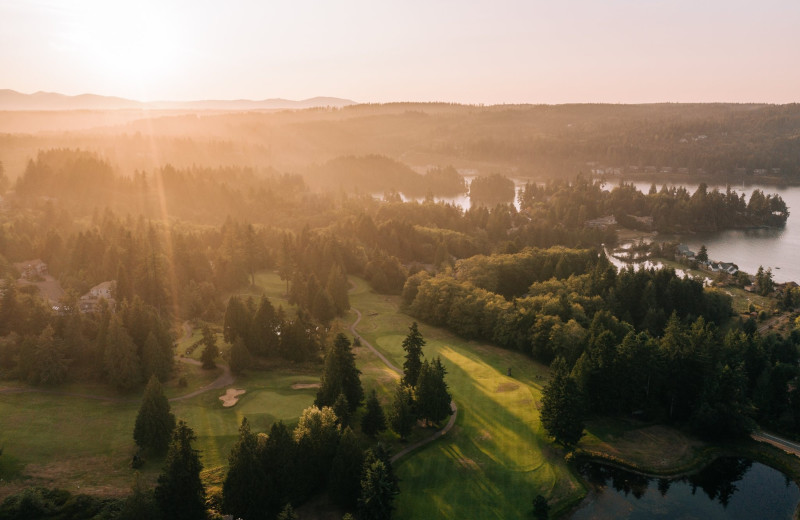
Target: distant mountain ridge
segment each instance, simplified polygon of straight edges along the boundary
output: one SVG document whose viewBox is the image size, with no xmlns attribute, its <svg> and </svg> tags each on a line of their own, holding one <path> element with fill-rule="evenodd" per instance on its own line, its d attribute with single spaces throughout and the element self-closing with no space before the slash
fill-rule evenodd
<svg viewBox="0 0 800 520">
<path fill-rule="evenodd" d="M 117 97 L 92 94 L 84 94 L 73 96 L 48 92 L 39 92 L 27 94 L 8 89 L 0 89 L 0 110 L 7 111 L 39 110 L 43 111 L 62 110 L 116 110 L 139 109 L 196 110 L 255 110 L 300 109 L 319 107 L 341 107 L 358 104 L 353 100 L 331 97 L 316 97 L 299 101 L 276 98 L 260 100 L 207 100 L 185 101 L 164 101 L 144 102 Z"/>
</svg>

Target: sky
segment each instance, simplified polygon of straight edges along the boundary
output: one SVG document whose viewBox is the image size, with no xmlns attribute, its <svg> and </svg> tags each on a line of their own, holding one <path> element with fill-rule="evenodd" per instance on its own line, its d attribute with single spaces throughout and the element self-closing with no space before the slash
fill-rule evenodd
<svg viewBox="0 0 800 520">
<path fill-rule="evenodd" d="M 800 0 L 529 0 L 525 1 L 375 0 L 136 0 L 0 0 L 0 87 L 27 93 L 46 91 L 70 94 L 94 93 L 144 100 L 253 99 L 335 96 L 362 102 L 439 101 L 476 104 L 604 102 L 609 103 L 673 102 L 800 102 Z"/>
</svg>

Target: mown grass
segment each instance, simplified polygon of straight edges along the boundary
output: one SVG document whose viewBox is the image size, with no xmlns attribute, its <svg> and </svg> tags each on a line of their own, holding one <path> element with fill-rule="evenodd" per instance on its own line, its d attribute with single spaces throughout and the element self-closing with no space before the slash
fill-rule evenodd
<svg viewBox="0 0 800 520">
<path fill-rule="evenodd" d="M 546 438 L 539 421 L 537 406 L 548 369 L 519 354 L 460 339 L 443 330 L 421 324 L 419 328 L 426 340 L 425 357 L 440 356 L 448 372 L 447 380 L 459 410 L 455 427 L 447 436 L 398 461 L 397 471 L 402 480 L 395 518 L 522 518 L 531 515 L 533 497 L 540 493 L 549 498 L 555 510 L 564 510 L 585 494 L 583 486 L 564 461 L 563 454 Z M 351 303 L 364 314 L 357 330 L 397 366 L 402 366 L 403 352 L 401 343 L 413 319 L 399 311 L 397 298 L 372 293 L 362 280 L 355 280 L 356 288 L 351 294 Z"/>
<path fill-rule="evenodd" d="M 583 486 L 564 461 L 563 454 L 544 436 L 536 408 L 548 370 L 522 355 L 458 338 L 445 331 L 423 325 L 419 328 L 426 339 L 425 357 L 441 356 L 448 373 L 447 379 L 459 409 L 456 427 L 446 436 L 398 461 L 402 492 L 397 501 L 396 518 L 518 518 L 530 515 L 532 498 L 540 493 L 548 497 L 555 510 L 562 510 L 586 494 Z M 132 402 L 105 402 L 76 397 L 32 393 L 0 395 L 0 417 L 4 417 L 0 440 L 8 465 L 0 467 L 10 479 L 16 474 L 16 482 L 33 482 L 108 495 L 128 493 L 133 471 L 128 465 L 135 450 L 132 434 L 139 396 L 131 396 Z M 191 399 L 172 402 L 173 413 L 193 427 L 209 483 L 218 485 L 242 418 L 246 416 L 255 432 L 267 431 L 273 422 L 281 419 L 292 428 L 303 409 L 312 404 L 317 388 L 292 389 L 292 384 L 319 382 L 320 365 L 299 366 L 284 364 L 267 371 L 251 371 L 239 377 L 234 386 L 248 390 L 234 408 L 223 408 L 219 398 L 224 389 L 207 392 Z M 413 319 L 399 311 L 397 298 L 372 293 L 363 280 L 356 279 L 350 302 L 364 314 L 357 330 L 399 367 L 403 361 L 401 343 Z M 376 389 L 387 411 L 398 377 L 364 346 L 354 349 L 365 390 Z M 175 380 L 165 385 L 169 397 L 185 394 L 212 381 L 219 373 L 180 363 L 179 368 L 189 387 L 179 389 Z M 256 290 L 263 291 L 279 304 L 286 287 L 275 273 L 261 273 L 256 280 Z M 152 459 L 141 470 L 146 479 L 154 481 L 162 462 Z M 332 324 L 330 334 L 345 330 L 356 318 L 353 312 Z M 381 436 L 397 450 L 404 446 L 391 432 Z M 417 429 L 408 442 L 427 436 L 434 430 Z M 0 496 L 14 490 L 4 483 L 0 485 Z"/>
<path fill-rule="evenodd" d="M 121 495 L 129 492 L 134 473 L 129 464 L 136 449 L 132 436 L 133 427 L 139 406 L 140 393 L 122 397 L 127 401 L 111 402 L 70 396 L 36 393 L 0 394 L 0 416 L 2 420 L 0 444 L 5 449 L 0 461 L 0 498 L 18 490 L 21 486 L 38 484 L 106 495 Z M 210 391 L 188 400 L 171 402 L 171 408 L 176 417 L 185 419 L 198 436 L 195 446 L 201 453 L 206 470 L 227 466 L 227 457 L 236 439 L 241 418 L 247 416 L 255 431 L 267 431 L 273 421 L 282 420 L 293 427 L 303 409 L 313 402 L 316 389 L 292 389 L 293 383 L 313 381 L 319 377 L 316 371 L 290 367 L 269 372 L 249 373 L 237 379 L 235 386 L 247 390 L 235 407 L 225 409 L 219 399 L 225 389 Z M 167 396 L 183 395 L 215 379 L 218 371 L 207 373 L 198 367 L 180 363 L 179 368 L 189 375 L 190 387 L 178 388 L 173 380 L 165 385 Z M 153 482 L 161 469 L 161 461 L 153 458 L 140 470 L 147 481 Z M 80 386 L 80 390 L 92 390 L 87 386 Z"/>
</svg>

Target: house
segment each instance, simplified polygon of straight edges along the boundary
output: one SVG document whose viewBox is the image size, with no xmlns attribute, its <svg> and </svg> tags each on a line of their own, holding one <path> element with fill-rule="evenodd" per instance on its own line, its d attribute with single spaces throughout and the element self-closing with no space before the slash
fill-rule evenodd
<svg viewBox="0 0 800 520">
<path fill-rule="evenodd" d="M 112 280 L 103 282 L 93 287 L 85 294 L 80 298 L 79 305 L 80 311 L 83 313 L 92 313 L 96 311 L 97 307 L 101 300 L 104 300 L 108 302 L 111 308 L 113 308 L 115 303 L 114 296 L 117 282 Z"/>
<path fill-rule="evenodd" d="M 609 227 L 617 224 L 616 218 L 612 215 L 602 217 L 595 219 L 586 221 L 585 224 L 586 227 L 600 229 L 605 229 Z"/>
<path fill-rule="evenodd" d="M 99 284 L 91 288 L 87 294 L 88 295 L 93 298 L 104 298 L 108 300 L 113 298 L 113 292 L 115 288 L 115 281 L 107 281 Z"/>
<path fill-rule="evenodd" d="M 731 275 L 735 275 L 738 271 L 738 266 L 735 264 L 727 262 L 721 262 L 717 265 L 719 266 L 719 271 L 725 272 Z"/>
<path fill-rule="evenodd" d="M 40 279 L 48 274 L 47 264 L 39 259 L 36 259 L 14 264 L 15 268 L 21 273 L 21 278 L 25 280 L 32 281 Z"/>
<path fill-rule="evenodd" d="M 681 244 L 677 246 L 677 254 L 681 256 L 683 256 L 687 258 L 694 258 L 695 256 L 695 252 L 691 251 L 688 246 L 684 244 Z"/>
</svg>

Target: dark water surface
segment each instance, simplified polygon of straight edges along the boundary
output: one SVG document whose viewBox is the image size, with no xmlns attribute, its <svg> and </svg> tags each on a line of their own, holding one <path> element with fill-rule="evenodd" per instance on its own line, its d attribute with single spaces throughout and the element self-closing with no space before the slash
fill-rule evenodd
<svg viewBox="0 0 800 520">
<path fill-rule="evenodd" d="M 739 458 L 720 458 L 697 474 L 676 479 L 662 479 L 645 477 L 593 462 L 583 462 L 579 467 L 581 474 L 597 489 L 595 497 L 589 499 L 570 517 L 574 520 L 601 519 L 623 519 L 636 520 L 655 519 L 688 520 L 740 519 L 744 520 L 761 519 L 766 520 L 791 519 L 794 511 L 800 501 L 800 489 L 781 472 L 766 465 Z"/>
</svg>

